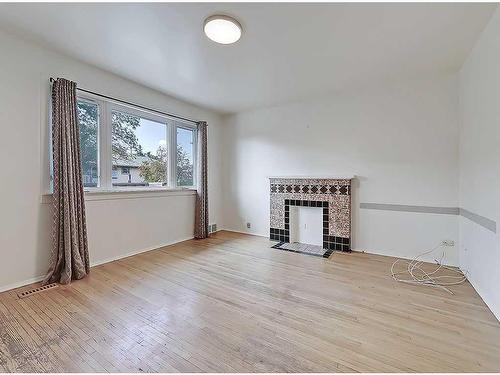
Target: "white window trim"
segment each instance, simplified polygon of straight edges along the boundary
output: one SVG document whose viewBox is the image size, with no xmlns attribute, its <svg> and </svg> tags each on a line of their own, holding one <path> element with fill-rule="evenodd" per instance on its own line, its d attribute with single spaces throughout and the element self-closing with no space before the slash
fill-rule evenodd
<svg viewBox="0 0 500 375">
<path fill-rule="evenodd" d="M 193 140 L 192 138 L 193 146 L 193 186 L 185 186 L 182 188 L 190 188 L 195 189 L 197 182 L 196 180 L 197 176 L 197 143 L 198 145 L 197 138 L 197 130 L 196 126 L 188 126 L 184 124 L 176 124 L 173 128 L 174 136 L 173 141 L 175 150 L 177 150 L 177 128 L 185 129 L 193 131 Z M 174 184 L 170 186 L 177 186 L 177 152 L 174 152 L 173 162 L 174 162 L 173 172 L 172 174 L 175 179 Z"/>
<path fill-rule="evenodd" d="M 160 114 L 124 104 L 108 99 L 104 100 L 99 96 L 86 93 L 78 93 L 77 98 L 83 100 L 99 105 L 99 122 L 98 133 L 99 143 L 98 152 L 99 172 L 98 176 L 99 180 L 99 186 L 94 188 L 88 187 L 84 188 L 86 200 L 96 200 L 87 198 L 95 194 L 101 195 L 106 194 L 114 195 L 118 194 L 122 197 L 127 196 L 123 193 L 132 193 L 136 198 L 138 192 L 143 193 L 155 193 L 157 196 L 159 192 L 167 193 L 172 196 L 172 192 L 193 192 L 197 184 L 196 180 L 197 176 L 197 128 L 195 124 L 169 116 Z M 139 188 L 129 187 L 112 187 L 112 137 L 111 114 L 113 110 L 124 112 L 157 122 L 165 123 L 169 157 L 168 174 L 167 186 L 162 188 L 154 187 L 143 187 Z M 177 186 L 177 128 L 185 128 L 193 131 L 193 186 Z"/>
<path fill-rule="evenodd" d="M 168 188 L 138 188 L 134 190 L 133 188 L 123 189 L 109 189 L 93 188 L 92 191 L 84 191 L 84 201 L 100 201 L 120 199 L 158 198 L 165 197 L 192 196 L 196 195 L 196 189 L 180 188 L 176 189 Z M 42 194 L 41 201 L 42 204 L 53 204 L 53 193 Z"/>
<path fill-rule="evenodd" d="M 98 106 L 98 126 L 97 133 L 98 141 L 97 158 L 97 162 L 99 166 L 98 173 L 98 187 L 94 188 L 84 187 L 84 190 L 91 189 L 99 189 L 101 185 L 102 181 L 102 175 L 103 167 L 101 151 L 104 147 L 102 130 L 102 123 L 104 120 L 104 113 L 105 107 L 103 102 L 99 100 L 93 98 L 88 95 L 77 95 L 77 100 L 85 101 L 91 104 L 94 104 Z M 52 175 L 51 178 L 52 181 Z"/>
</svg>

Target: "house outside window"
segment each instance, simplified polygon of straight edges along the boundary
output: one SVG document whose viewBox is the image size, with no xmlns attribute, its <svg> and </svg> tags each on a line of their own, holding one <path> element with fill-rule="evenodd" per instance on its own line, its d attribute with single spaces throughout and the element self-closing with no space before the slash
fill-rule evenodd
<svg viewBox="0 0 500 375">
<path fill-rule="evenodd" d="M 78 118 L 80 129 L 81 152 L 83 183 L 86 190 L 98 189 L 157 188 L 194 188 L 196 181 L 196 146 L 197 132 L 194 124 L 131 106 L 127 106 L 89 94 L 82 94 L 77 97 Z"/>
</svg>

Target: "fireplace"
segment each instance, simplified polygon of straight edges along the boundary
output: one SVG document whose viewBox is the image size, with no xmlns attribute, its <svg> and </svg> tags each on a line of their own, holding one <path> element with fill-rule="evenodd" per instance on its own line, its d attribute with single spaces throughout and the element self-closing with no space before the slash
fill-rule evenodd
<svg viewBox="0 0 500 375">
<path fill-rule="evenodd" d="M 338 178 L 288 177 L 270 177 L 270 239 L 276 241 L 287 243 L 290 242 L 290 208 L 295 206 L 304 207 L 313 207 L 322 208 L 323 214 L 322 226 L 323 240 L 322 247 L 330 253 L 335 250 L 340 251 L 351 251 L 351 181 L 353 176 Z"/>
<path fill-rule="evenodd" d="M 292 243 L 298 243 L 314 245 L 322 247 L 323 241 L 323 210 L 322 206 L 318 207 L 308 207 L 295 205 L 289 207 L 289 219 L 290 241 Z"/>
</svg>

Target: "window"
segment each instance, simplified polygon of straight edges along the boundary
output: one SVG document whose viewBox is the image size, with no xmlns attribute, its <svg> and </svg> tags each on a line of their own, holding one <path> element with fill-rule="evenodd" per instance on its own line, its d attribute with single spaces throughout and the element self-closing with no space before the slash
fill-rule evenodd
<svg viewBox="0 0 500 375">
<path fill-rule="evenodd" d="M 82 174 L 84 187 L 95 187 L 99 186 L 99 166 L 98 153 L 99 149 L 98 145 L 99 115 L 99 107 L 97 104 L 84 100 L 80 99 L 77 101 L 78 115 L 78 119 L 80 127 L 80 138 L 81 156 Z"/>
<path fill-rule="evenodd" d="M 118 187 L 129 186 L 155 186 L 159 187 L 168 185 L 168 149 L 167 144 L 168 124 L 167 120 L 163 122 L 122 111 L 113 110 L 111 113 L 112 133 L 112 161 L 113 167 L 121 167 L 121 174 L 127 176 L 116 181 L 113 181 L 113 185 Z"/>
<path fill-rule="evenodd" d="M 177 183 L 178 186 L 187 186 L 189 187 L 194 186 L 194 131 L 195 130 L 181 127 L 177 127 L 176 138 L 177 136 L 177 153 L 176 157 Z"/>
<path fill-rule="evenodd" d="M 120 105 L 112 101 L 102 100 L 98 97 L 86 94 L 78 96 L 77 104 L 81 146 L 81 159 L 84 187 L 88 189 L 97 188 L 111 189 L 175 187 L 193 187 L 195 183 L 196 139 L 196 128 L 192 123 L 187 123 L 130 106 Z"/>
</svg>

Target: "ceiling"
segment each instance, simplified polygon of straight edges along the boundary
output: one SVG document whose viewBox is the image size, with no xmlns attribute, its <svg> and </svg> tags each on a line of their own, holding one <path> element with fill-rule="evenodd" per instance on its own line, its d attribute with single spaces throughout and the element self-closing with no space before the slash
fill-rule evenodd
<svg viewBox="0 0 500 375">
<path fill-rule="evenodd" d="M 0 27 L 38 41 L 54 49 L 168 94 L 223 113 L 236 112 L 263 106 L 273 105 L 339 90 L 377 80 L 436 71 L 459 69 L 497 4 L 439 3 L 334 3 L 330 4 L 270 3 L 93 3 L 10 4 L 3 3 L 0 7 Z M 243 26 L 243 37 L 236 44 L 228 46 L 215 44 L 205 37 L 202 30 L 205 17 L 218 13 L 235 16 Z"/>
</svg>

